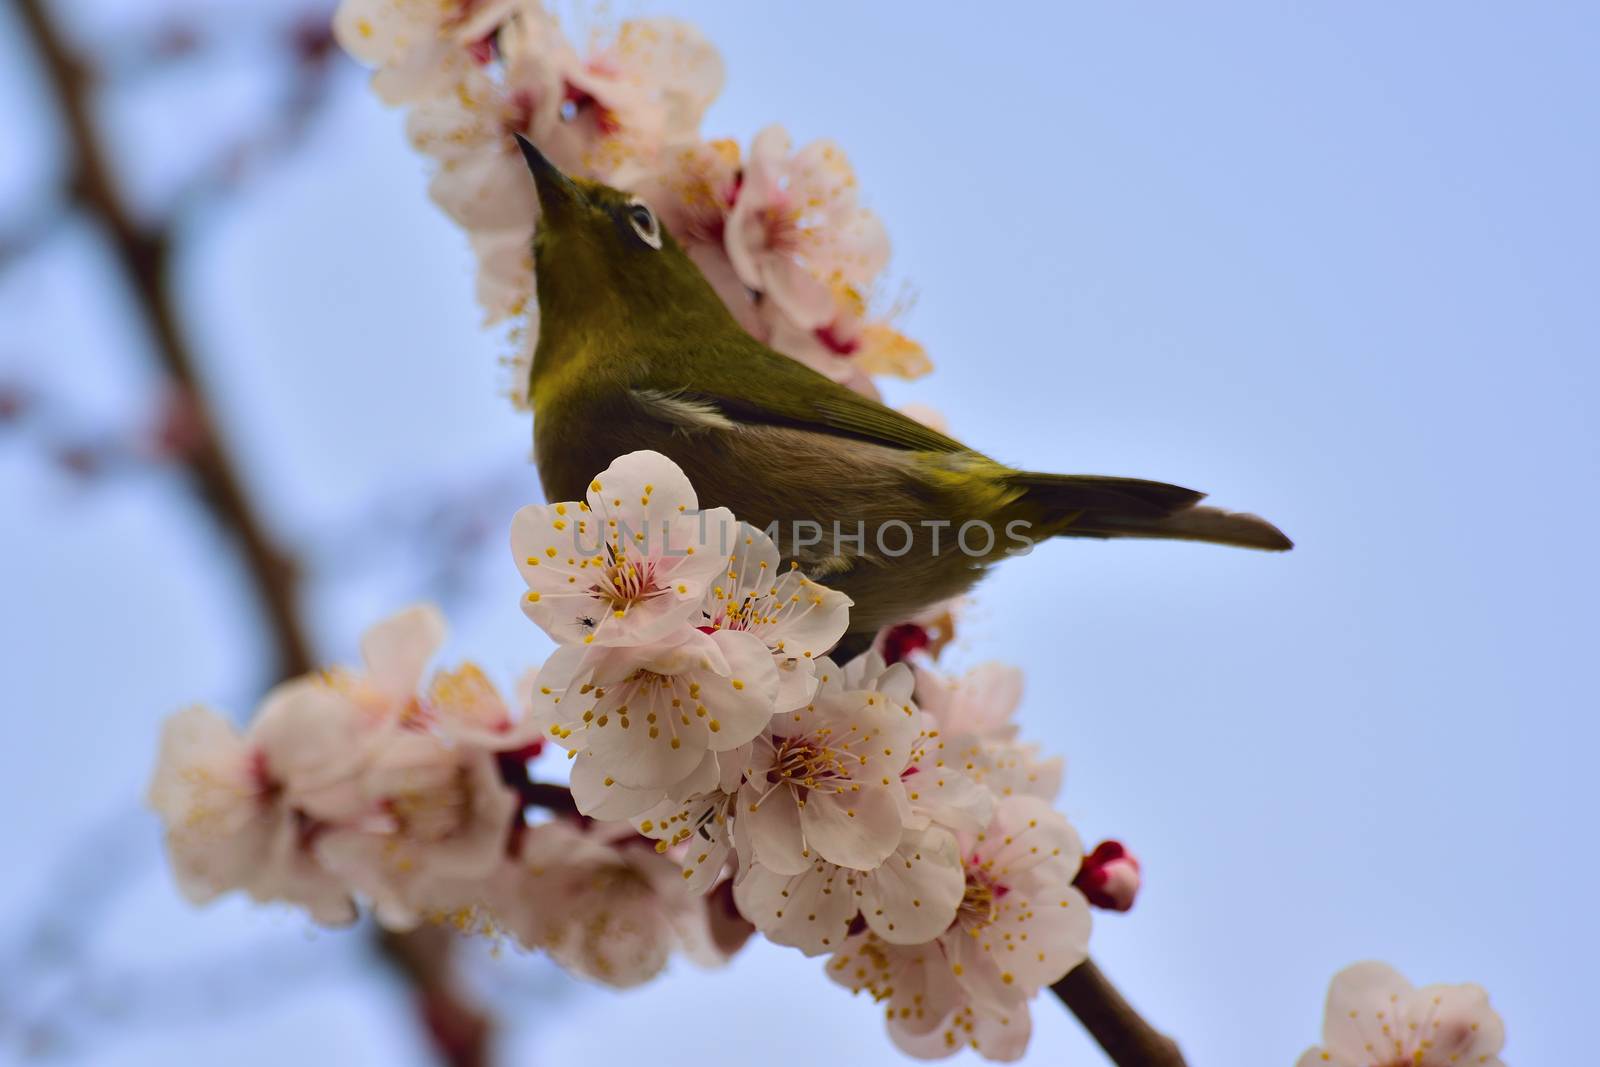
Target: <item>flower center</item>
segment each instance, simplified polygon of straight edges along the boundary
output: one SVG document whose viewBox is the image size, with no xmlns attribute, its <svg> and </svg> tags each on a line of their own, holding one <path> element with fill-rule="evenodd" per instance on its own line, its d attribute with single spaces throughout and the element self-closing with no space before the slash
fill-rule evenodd
<svg viewBox="0 0 1600 1067">
<path fill-rule="evenodd" d="M 761 224 L 766 247 L 773 252 L 796 254 L 802 249 L 801 213 L 790 205 L 788 196 L 781 191 L 771 205 L 762 208 L 757 213 Z"/>
<path fill-rule="evenodd" d="M 596 596 L 609 602 L 614 612 L 622 612 L 660 594 L 662 590 L 657 586 L 654 561 L 631 558 L 609 543 L 606 547 L 608 561 L 603 570 L 604 577 L 590 589 Z"/>
<path fill-rule="evenodd" d="M 988 874 L 979 869 L 968 867 L 966 874 L 967 878 L 962 900 L 958 908 L 954 925 L 959 925 L 964 931 L 974 934 L 992 923 L 998 917 L 998 900 L 1006 893 L 1006 888 L 995 884 Z"/>
<path fill-rule="evenodd" d="M 465 768 L 457 768 L 445 781 L 397 794 L 390 799 L 388 808 L 399 822 L 405 834 L 420 841 L 435 842 L 448 838 L 466 823 L 471 802 L 471 789 Z"/>
<path fill-rule="evenodd" d="M 773 621 L 770 617 L 764 615 L 760 609 L 762 605 L 756 596 L 750 594 L 737 604 L 730 601 L 723 604 L 721 612 L 715 622 L 714 627 L 734 631 L 748 631 L 759 624 Z"/>
<path fill-rule="evenodd" d="M 787 784 L 806 791 L 817 789 L 830 793 L 842 791 L 851 781 L 844 760 L 845 752 L 820 743 L 809 737 L 782 738 L 777 746 L 773 765 L 766 774 L 770 784 Z"/>
</svg>

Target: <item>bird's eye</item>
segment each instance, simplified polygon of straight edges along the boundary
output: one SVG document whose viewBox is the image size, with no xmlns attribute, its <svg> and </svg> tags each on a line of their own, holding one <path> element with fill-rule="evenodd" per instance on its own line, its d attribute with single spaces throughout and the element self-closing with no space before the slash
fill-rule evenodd
<svg viewBox="0 0 1600 1067">
<path fill-rule="evenodd" d="M 653 249 L 660 250 L 662 246 L 661 232 L 659 222 L 650 208 L 640 200 L 632 200 L 626 208 L 627 219 L 632 229 L 642 241 Z"/>
</svg>

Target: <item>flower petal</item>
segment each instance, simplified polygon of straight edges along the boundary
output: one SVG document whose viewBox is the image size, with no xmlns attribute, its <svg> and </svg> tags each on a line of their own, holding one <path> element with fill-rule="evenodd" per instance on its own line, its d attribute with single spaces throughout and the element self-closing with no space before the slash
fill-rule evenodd
<svg viewBox="0 0 1600 1067">
<path fill-rule="evenodd" d="M 361 642 L 361 649 L 371 683 L 390 700 L 401 703 L 408 702 L 416 697 L 425 669 L 445 641 L 446 625 L 438 609 L 431 604 L 418 604 L 403 610 L 369 628 Z"/>
<path fill-rule="evenodd" d="M 858 792 L 850 791 L 839 794 L 813 792 L 800 810 L 800 822 L 806 842 L 816 854 L 832 863 L 860 870 L 871 870 L 881 865 L 899 845 L 903 827 L 900 808 L 895 799 L 896 782 L 891 788 L 864 783 Z"/>
<path fill-rule="evenodd" d="M 900 846 L 883 864 L 862 878 L 861 911 L 868 925 L 887 942 L 898 944 L 918 944 L 936 939 L 954 921 L 965 890 L 965 875 L 955 838 L 947 831 L 936 828 L 906 833 Z"/>
</svg>

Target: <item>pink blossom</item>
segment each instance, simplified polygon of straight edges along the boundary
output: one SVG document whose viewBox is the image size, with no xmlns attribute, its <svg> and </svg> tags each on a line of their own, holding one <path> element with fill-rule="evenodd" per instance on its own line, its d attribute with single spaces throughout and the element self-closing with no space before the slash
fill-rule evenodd
<svg viewBox="0 0 1600 1067">
<path fill-rule="evenodd" d="M 888 240 L 878 219 L 859 204 L 856 177 L 841 150 L 830 141 L 816 141 L 790 156 L 790 136 L 779 126 L 769 127 L 756 136 L 736 201 L 727 221 L 726 244 L 729 257 L 742 282 L 768 299 L 800 330 L 816 330 L 832 323 L 841 305 L 860 304 L 888 259 Z"/>
</svg>

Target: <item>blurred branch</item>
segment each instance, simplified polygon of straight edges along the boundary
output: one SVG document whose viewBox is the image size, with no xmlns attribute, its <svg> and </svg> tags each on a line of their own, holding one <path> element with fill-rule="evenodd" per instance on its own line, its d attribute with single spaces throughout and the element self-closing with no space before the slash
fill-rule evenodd
<svg viewBox="0 0 1600 1067">
<path fill-rule="evenodd" d="M 103 412 L 75 410 L 56 396 L 20 380 L 0 380 L 0 440 L 16 437 L 37 449 L 46 461 L 74 479 L 85 481 L 147 473 L 183 465 L 187 456 L 201 441 L 194 423 L 194 406 L 188 395 L 174 392 L 148 404 L 134 424 L 119 425 L 108 420 Z"/>
<path fill-rule="evenodd" d="M 44 67 L 50 90 L 60 108 L 74 156 L 71 185 L 75 204 L 102 225 L 117 263 L 130 286 L 160 361 L 176 391 L 189 399 L 196 443 L 183 457 L 204 505 L 236 545 L 262 609 L 273 646 L 272 678 L 308 673 L 315 664 L 297 612 L 296 572 L 291 559 L 273 542 L 224 449 L 199 366 L 183 334 L 172 278 L 174 222 L 139 224 L 126 208 L 106 160 L 93 116 L 94 71 L 68 48 L 41 0 L 18 0 L 18 11 Z M 456 991 L 449 938 L 425 930 L 415 935 L 381 937 L 384 954 L 413 987 L 441 1059 L 456 1067 L 479 1067 L 485 1060 L 490 1023 Z M 307 57 L 325 56 L 332 45 L 324 28 L 313 42 L 308 38 Z M 310 110 L 302 101 L 288 126 L 303 125 Z"/>
<path fill-rule="evenodd" d="M 1178 1045 L 1170 1038 L 1154 1029 L 1126 1000 L 1091 960 L 1086 960 L 1050 988 L 1071 1011 L 1117 1067 L 1187 1067 Z"/>
<path fill-rule="evenodd" d="M 444 927 L 424 926 L 406 933 L 377 930 L 378 947 L 386 961 L 406 979 L 416 1000 L 417 1012 L 441 1058 L 452 1067 L 483 1067 L 488 1063 L 492 1026 L 486 1014 L 474 1006 L 460 988 L 453 957 L 457 935 Z"/>
<path fill-rule="evenodd" d="M 188 465 L 211 512 L 236 543 L 260 597 L 274 645 L 273 677 L 309 672 L 314 663 L 296 615 L 292 566 L 271 542 L 222 449 L 211 413 L 200 399 L 204 394 L 196 363 L 181 331 L 170 279 L 172 242 L 170 229 L 140 227 L 125 210 L 103 155 L 91 112 L 92 84 L 88 69 L 69 52 L 39 0 L 18 0 L 19 10 L 43 64 L 73 147 L 76 201 L 103 226 L 120 269 L 132 288 L 162 365 L 177 388 L 196 398 L 194 418 L 200 443 L 188 456 Z"/>
<path fill-rule="evenodd" d="M 282 158 L 302 141 L 327 100 L 338 62 L 343 56 L 332 37 L 331 16 L 324 12 L 316 15 L 303 14 L 289 24 L 273 28 L 281 40 L 282 50 L 290 61 L 287 90 L 267 121 L 218 152 L 211 162 L 183 183 L 172 200 L 174 216 L 179 209 L 191 209 L 237 185 L 240 177 L 267 160 Z"/>
</svg>

